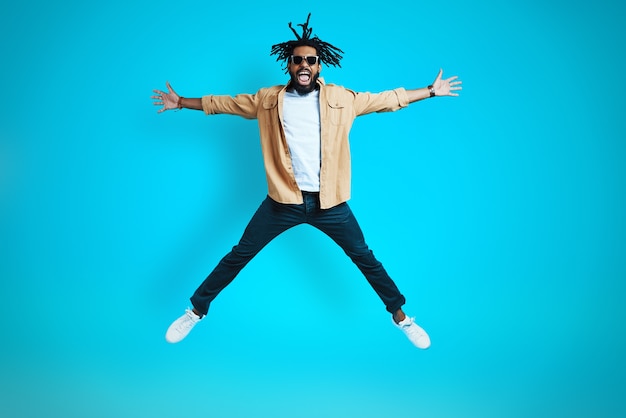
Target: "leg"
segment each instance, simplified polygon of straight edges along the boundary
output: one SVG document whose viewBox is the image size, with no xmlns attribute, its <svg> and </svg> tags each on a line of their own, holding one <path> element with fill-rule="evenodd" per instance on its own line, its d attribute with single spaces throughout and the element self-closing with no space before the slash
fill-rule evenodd
<svg viewBox="0 0 626 418">
<path fill-rule="evenodd" d="M 407 317 L 401 308 L 405 304 L 405 299 L 384 269 L 382 265 L 374 256 L 367 246 L 360 228 L 348 205 L 344 203 L 334 208 L 324 211 L 318 210 L 310 223 L 324 232 L 337 242 L 363 273 L 385 305 L 388 312 L 392 313 L 392 323 L 401 330 L 416 347 L 423 349 L 430 347 L 430 339 L 427 333 L 420 326 L 415 323 L 413 318 Z"/>
<path fill-rule="evenodd" d="M 190 299 L 194 308 L 194 312 L 200 316 L 206 315 L 210 304 L 215 298 L 236 276 L 259 251 L 277 236 L 286 230 L 302 222 L 297 205 L 282 205 L 267 197 L 254 215 L 246 228 L 240 241 L 218 264 L 215 268 L 198 288 Z"/>
<path fill-rule="evenodd" d="M 335 207 L 327 210 L 319 210 L 309 219 L 309 223 L 321 230 L 337 243 L 358 267 L 385 305 L 388 312 L 396 314 L 405 303 L 405 299 L 382 265 L 375 257 L 373 253 L 366 244 L 362 231 L 357 221 L 347 203 L 343 203 Z"/>
</svg>

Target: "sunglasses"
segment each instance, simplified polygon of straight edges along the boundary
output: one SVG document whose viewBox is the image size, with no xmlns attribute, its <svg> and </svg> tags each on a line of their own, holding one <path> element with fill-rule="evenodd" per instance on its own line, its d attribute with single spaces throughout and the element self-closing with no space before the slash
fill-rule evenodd
<svg viewBox="0 0 626 418">
<path fill-rule="evenodd" d="M 291 62 L 295 65 L 299 65 L 303 62 L 304 58 L 310 66 L 315 65 L 318 61 L 319 57 L 317 56 L 301 56 L 291 55 L 290 58 Z"/>
</svg>

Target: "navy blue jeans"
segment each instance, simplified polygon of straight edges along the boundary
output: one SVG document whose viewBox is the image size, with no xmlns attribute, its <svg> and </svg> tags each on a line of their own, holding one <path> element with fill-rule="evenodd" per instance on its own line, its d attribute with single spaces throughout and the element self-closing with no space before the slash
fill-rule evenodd
<svg viewBox="0 0 626 418">
<path fill-rule="evenodd" d="M 389 312 L 394 314 L 405 302 L 405 298 L 366 244 L 362 231 L 346 202 L 329 209 L 320 209 L 318 193 L 303 192 L 304 204 L 281 204 L 267 197 L 256 212 L 246 228 L 240 241 L 219 263 L 190 298 L 193 307 L 199 312 L 206 315 L 210 304 L 215 298 L 236 276 L 259 251 L 281 233 L 297 225 L 310 224 L 325 233 L 338 244 L 362 272 Z"/>
</svg>

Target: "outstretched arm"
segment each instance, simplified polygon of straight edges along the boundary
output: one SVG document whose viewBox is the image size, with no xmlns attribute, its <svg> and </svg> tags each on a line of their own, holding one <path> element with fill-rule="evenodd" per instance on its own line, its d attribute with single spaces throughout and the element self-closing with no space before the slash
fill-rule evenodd
<svg viewBox="0 0 626 418">
<path fill-rule="evenodd" d="M 407 95 L 408 93 L 410 103 L 431 97 L 438 96 L 458 96 L 457 91 L 462 89 L 462 81 L 458 80 L 458 76 L 454 76 L 446 79 L 442 79 L 443 71 L 441 68 L 438 74 L 431 86 L 412 90 L 407 90 Z"/>
<path fill-rule="evenodd" d="M 169 82 L 166 82 L 166 86 L 168 90 L 168 93 L 156 89 L 152 91 L 156 94 L 150 97 L 154 100 L 153 104 L 156 106 L 163 106 L 157 113 L 161 113 L 167 110 L 175 109 L 190 108 L 188 109 L 202 110 L 202 103 L 201 98 L 185 98 L 179 95 L 174 91 Z"/>
</svg>

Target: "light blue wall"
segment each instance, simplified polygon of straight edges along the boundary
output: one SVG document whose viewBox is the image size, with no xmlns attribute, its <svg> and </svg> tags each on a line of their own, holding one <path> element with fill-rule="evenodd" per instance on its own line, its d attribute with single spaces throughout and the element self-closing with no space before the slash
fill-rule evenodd
<svg viewBox="0 0 626 418">
<path fill-rule="evenodd" d="M 626 247 L 626 132 L 621 103 L 624 96 L 624 7 L 618 1 L 386 1 L 290 3 L 181 1 L 50 2 L 27 0 L 4 5 L 0 14 L 0 326 L 0 415 L 12 418 L 188 417 L 434 417 L 438 418 L 623 417 L 626 413 L 625 311 Z M 357 120 L 351 136 L 353 159 L 353 208 L 371 246 L 408 298 L 406 309 L 431 333 L 432 349 L 416 351 L 390 323 L 383 307 L 356 268 L 328 238 L 308 226 L 290 231 L 269 245 L 216 301 L 209 315 L 186 341 L 172 347 L 164 342 L 165 328 L 186 308 L 191 292 L 235 242 L 266 192 L 255 121 L 188 111 L 157 114 L 149 96 L 169 80 L 180 95 L 235 94 L 286 81 L 280 65 L 269 54 L 270 45 L 292 38 L 287 22 L 301 23 L 311 11 L 313 32 L 346 51 L 342 69 L 324 68 L 325 80 L 361 91 L 426 86 L 442 66 L 446 76 L 458 74 L 465 84 L 461 97 L 425 101 L 393 114 L 370 115 Z"/>
</svg>

